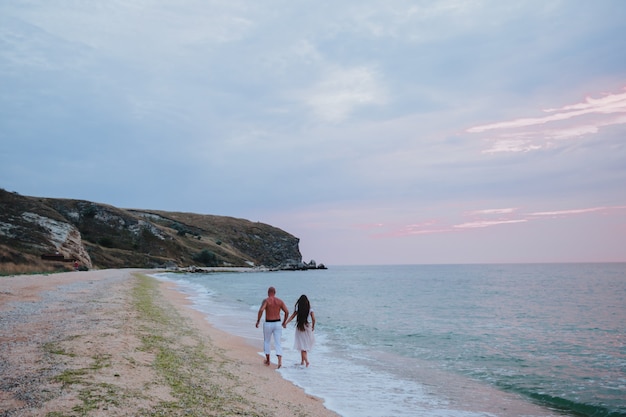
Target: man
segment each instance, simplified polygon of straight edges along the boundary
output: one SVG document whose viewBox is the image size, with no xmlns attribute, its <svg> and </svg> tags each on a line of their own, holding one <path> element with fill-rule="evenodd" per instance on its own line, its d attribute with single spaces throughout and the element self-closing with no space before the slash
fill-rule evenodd
<svg viewBox="0 0 626 417">
<path fill-rule="evenodd" d="M 276 292 L 275 287 L 269 287 L 268 292 L 268 297 L 263 301 L 258 313 L 258 317 L 256 325 L 257 329 L 263 314 L 265 311 L 265 321 L 263 325 L 264 345 L 264 351 L 266 358 L 264 362 L 266 366 L 270 366 L 270 356 L 271 338 L 274 338 L 275 349 L 278 360 L 278 368 L 282 367 L 282 351 L 281 342 L 282 328 L 285 327 L 289 314 L 288 308 L 283 301 L 275 296 Z M 284 318 L 281 326 L 281 319 L 280 315 L 281 309 L 284 313 Z"/>
</svg>

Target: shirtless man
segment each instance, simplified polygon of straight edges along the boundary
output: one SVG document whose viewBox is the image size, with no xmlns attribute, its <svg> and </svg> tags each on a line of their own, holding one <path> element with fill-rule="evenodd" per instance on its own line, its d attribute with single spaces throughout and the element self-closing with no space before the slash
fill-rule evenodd
<svg viewBox="0 0 626 417">
<path fill-rule="evenodd" d="M 278 360 L 278 368 L 282 367 L 282 351 L 281 342 L 282 328 L 286 326 L 286 322 L 289 315 L 288 309 L 284 302 L 279 298 L 275 297 L 276 291 L 274 287 L 269 287 L 268 292 L 268 297 L 263 301 L 258 313 L 258 318 L 256 324 L 257 329 L 264 311 L 265 313 L 265 321 L 263 325 L 265 362 L 266 367 L 270 365 L 270 356 L 271 338 L 274 338 L 275 349 Z M 284 313 L 284 318 L 281 325 L 281 319 L 280 315 L 281 309 Z"/>
</svg>

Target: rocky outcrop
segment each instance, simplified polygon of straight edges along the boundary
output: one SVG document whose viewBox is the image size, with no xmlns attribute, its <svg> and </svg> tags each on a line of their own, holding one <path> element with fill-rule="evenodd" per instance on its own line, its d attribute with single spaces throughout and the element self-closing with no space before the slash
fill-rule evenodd
<svg viewBox="0 0 626 417">
<path fill-rule="evenodd" d="M 21 214 L 23 219 L 39 226 L 43 229 L 42 237 L 48 241 L 47 247 L 54 246 L 55 253 L 61 255 L 65 259 L 76 261 L 90 269 L 93 265 L 91 259 L 82 242 L 80 231 L 73 225 L 69 223 L 55 220 L 30 212 L 26 212 Z"/>
<path fill-rule="evenodd" d="M 283 268 L 303 265 L 299 247 L 299 239 L 284 231 L 270 225 L 231 217 L 159 211 L 155 210 L 122 209 L 107 205 L 81 200 L 56 199 L 29 197 L 0 190 L 0 247 L 6 249 L 2 252 L 13 254 L 1 257 L 3 263 L 9 256 L 13 262 L 26 262 L 29 255 L 40 257 L 44 253 L 62 254 L 64 259 L 76 259 L 88 268 L 134 267 L 147 268 L 166 266 L 188 267 L 193 265 L 204 266 L 225 266 Z"/>
</svg>

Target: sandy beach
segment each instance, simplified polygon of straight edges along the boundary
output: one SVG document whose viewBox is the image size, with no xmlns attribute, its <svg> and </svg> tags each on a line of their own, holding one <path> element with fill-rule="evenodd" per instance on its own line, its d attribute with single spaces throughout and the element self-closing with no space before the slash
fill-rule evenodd
<svg viewBox="0 0 626 417">
<path fill-rule="evenodd" d="M 323 406 L 321 399 L 309 395 L 280 376 L 273 365 L 267 368 L 258 352 L 263 348 L 251 346 L 243 340 L 220 331 L 209 325 L 202 315 L 189 307 L 184 297 L 170 285 L 148 277 L 140 270 L 122 269 L 38 275 L 0 277 L 0 416 L 230 416 L 337 416 Z M 251 316 L 251 327 L 256 320 Z"/>
</svg>

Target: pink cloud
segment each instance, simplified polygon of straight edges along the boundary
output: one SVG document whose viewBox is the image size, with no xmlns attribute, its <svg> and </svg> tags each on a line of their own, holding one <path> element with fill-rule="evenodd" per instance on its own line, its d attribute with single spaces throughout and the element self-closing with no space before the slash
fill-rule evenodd
<svg viewBox="0 0 626 417">
<path fill-rule="evenodd" d="M 465 212 L 463 216 L 470 217 L 478 217 L 479 219 L 456 224 L 446 224 L 440 221 L 431 220 L 417 223 L 409 224 L 392 231 L 377 234 L 371 237 L 378 238 L 388 238 L 435 234 L 467 231 L 475 229 L 491 227 L 512 224 L 519 224 L 538 220 L 543 217 L 561 218 L 563 217 L 588 213 L 601 212 L 606 212 L 614 210 L 625 210 L 626 206 L 602 206 L 600 207 L 594 207 L 578 209 L 571 209 L 525 213 L 521 213 L 512 218 L 507 218 L 506 215 L 512 215 L 519 210 L 515 208 L 484 209 Z M 501 218 L 493 219 L 482 219 L 481 217 L 489 217 L 495 215 Z"/>
<path fill-rule="evenodd" d="M 480 133 L 488 130 L 518 128 L 550 123 L 551 122 L 565 120 L 589 114 L 601 114 L 626 113 L 626 93 L 610 94 L 600 99 L 586 98 L 585 102 L 564 106 L 558 109 L 553 109 L 543 110 L 546 112 L 555 112 L 557 113 L 549 116 L 534 118 L 523 118 L 509 121 L 477 126 L 467 129 L 467 132 L 474 133 Z"/>
<path fill-rule="evenodd" d="M 385 225 L 382 223 L 371 223 L 367 224 L 360 224 L 354 225 L 355 228 L 361 230 L 366 230 L 377 229 L 382 227 Z"/>
<path fill-rule="evenodd" d="M 513 220 L 481 220 L 472 222 L 468 222 L 452 226 L 455 228 L 462 229 L 467 229 L 482 228 L 500 225 L 505 224 L 510 224 L 527 222 L 527 219 L 517 219 Z"/>
<path fill-rule="evenodd" d="M 608 94 L 599 99 L 594 99 L 590 97 L 586 98 L 585 102 L 553 109 L 545 109 L 544 112 L 552 112 L 572 110 L 602 109 L 621 108 L 623 109 L 626 101 L 626 93 L 622 93 L 620 94 Z"/>
<path fill-rule="evenodd" d="M 449 228 L 431 229 L 420 229 L 408 226 L 407 227 L 386 233 L 378 234 L 372 237 L 379 238 L 402 237 L 418 235 L 424 235 L 446 233 L 453 232 L 454 230 Z"/>
<path fill-rule="evenodd" d="M 467 129 L 467 133 L 483 133 L 491 131 L 497 134 L 487 139 L 491 146 L 482 153 L 521 152 L 527 152 L 555 146 L 554 141 L 576 138 L 599 133 L 601 127 L 622 124 L 626 124 L 626 92 L 606 94 L 602 97 L 598 98 L 587 97 L 583 102 L 567 105 L 557 108 L 543 110 L 548 116 L 517 119 L 476 126 Z"/>
<path fill-rule="evenodd" d="M 502 208 L 498 209 L 487 209 L 477 210 L 466 213 L 468 215 L 481 215 L 502 214 L 507 214 L 515 212 L 518 208 Z"/>
<path fill-rule="evenodd" d="M 441 226 L 440 222 L 436 220 L 428 220 L 422 222 L 405 225 L 395 230 L 375 235 L 374 237 L 378 238 L 395 237 L 400 237 L 414 235 L 419 235 L 440 233 L 444 233 L 452 231 L 448 226 Z"/>
<path fill-rule="evenodd" d="M 564 216 L 582 214 L 601 211 L 608 211 L 613 210 L 626 209 L 626 206 L 613 206 L 611 207 L 596 207 L 581 209 L 575 209 L 555 211 L 537 212 L 528 214 L 531 216 Z"/>
<path fill-rule="evenodd" d="M 542 146 L 533 144 L 531 140 L 513 139 L 496 139 L 492 145 L 492 147 L 488 149 L 483 151 L 483 153 L 490 153 L 513 152 L 526 152 L 541 149 Z"/>
</svg>

